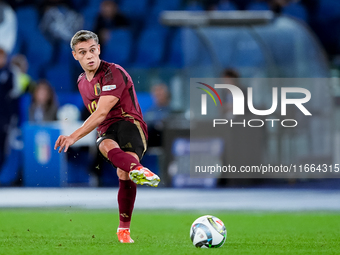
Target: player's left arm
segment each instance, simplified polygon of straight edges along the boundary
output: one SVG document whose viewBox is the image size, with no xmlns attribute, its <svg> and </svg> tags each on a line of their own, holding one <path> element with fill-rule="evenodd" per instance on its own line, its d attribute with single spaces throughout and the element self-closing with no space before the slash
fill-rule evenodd
<svg viewBox="0 0 340 255">
<path fill-rule="evenodd" d="M 100 97 L 98 101 L 97 109 L 93 112 L 83 124 L 82 126 L 75 131 L 69 136 L 60 135 L 55 144 L 54 148 L 55 150 L 60 147 L 58 151 L 60 153 L 64 148 L 64 152 L 66 152 L 70 146 L 80 139 L 88 134 L 95 129 L 98 125 L 104 121 L 106 117 L 109 112 L 115 105 L 119 101 L 118 97 L 110 95 L 106 95 Z"/>
</svg>

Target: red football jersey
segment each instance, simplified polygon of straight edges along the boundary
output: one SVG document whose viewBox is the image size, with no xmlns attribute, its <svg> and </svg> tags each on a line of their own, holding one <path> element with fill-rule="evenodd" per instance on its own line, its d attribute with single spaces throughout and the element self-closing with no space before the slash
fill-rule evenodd
<svg viewBox="0 0 340 255">
<path fill-rule="evenodd" d="M 89 111 L 92 114 L 96 109 L 100 96 L 104 96 L 109 95 L 116 96 L 119 100 L 106 116 L 106 118 L 97 128 L 98 135 L 101 135 L 105 133 L 109 126 L 115 122 L 122 120 L 126 120 L 137 125 L 138 129 L 143 131 L 147 139 L 147 126 L 143 119 L 142 113 L 138 102 L 132 79 L 125 69 L 118 65 L 113 63 L 109 63 L 102 60 L 101 61 L 100 65 L 93 78 L 89 83 L 84 72 L 78 77 L 78 88 L 82 97 L 85 106 Z"/>
</svg>

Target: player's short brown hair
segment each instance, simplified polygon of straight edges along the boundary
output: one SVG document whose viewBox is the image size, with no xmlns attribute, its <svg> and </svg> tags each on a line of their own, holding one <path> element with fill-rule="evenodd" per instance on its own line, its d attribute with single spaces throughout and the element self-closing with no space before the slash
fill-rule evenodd
<svg viewBox="0 0 340 255">
<path fill-rule="evenodd" d="M 87 41 L 91 39 L 95 39 L 93 40 L 98 44 L 99 44 L 99 40 L 97 35 L 91 31 L 85 30 L 81 30 L 77 32 L 76 32 L 74 36 L 73 36 L 71 40 L 70 45 L 73 51 L 75 50 L 75 45 L 81 42 Z"/>
</svg>

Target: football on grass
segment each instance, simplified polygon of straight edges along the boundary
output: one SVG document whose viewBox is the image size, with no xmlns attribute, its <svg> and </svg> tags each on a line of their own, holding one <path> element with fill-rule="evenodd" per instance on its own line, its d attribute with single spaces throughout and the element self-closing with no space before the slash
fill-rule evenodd
<svg viewBox="0 0 340 255">
<path fill-rule="evenodd" d="M 227 235 L 227 231 L 225 226 L 223 222 L 218 218 L 210 215 L 206 215 L 200 217 L 193 222 L 190 229 L 190 237 L 193 243 L 193 245 L 199 248 L 217 248 L 221 247 L 224 243 L 226 239 Z"/>
</svg>

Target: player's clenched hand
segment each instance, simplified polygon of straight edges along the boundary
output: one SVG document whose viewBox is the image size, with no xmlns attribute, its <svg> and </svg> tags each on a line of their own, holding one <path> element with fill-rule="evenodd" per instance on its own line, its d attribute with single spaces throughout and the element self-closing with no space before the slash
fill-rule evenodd
<svg viewBox="0 0 340 255">
<path fill-rule="evenodd" d="M 68 148 L 75 143 L 75 140 L 70 136 L 68 136 L 60 135 L 57 140 L 54 147 L 55 151 L 58 147 L 60 147 L 58 151 L 60 153 L 64 148 L 64 152 L 67 152 Z"/>
</svg>

